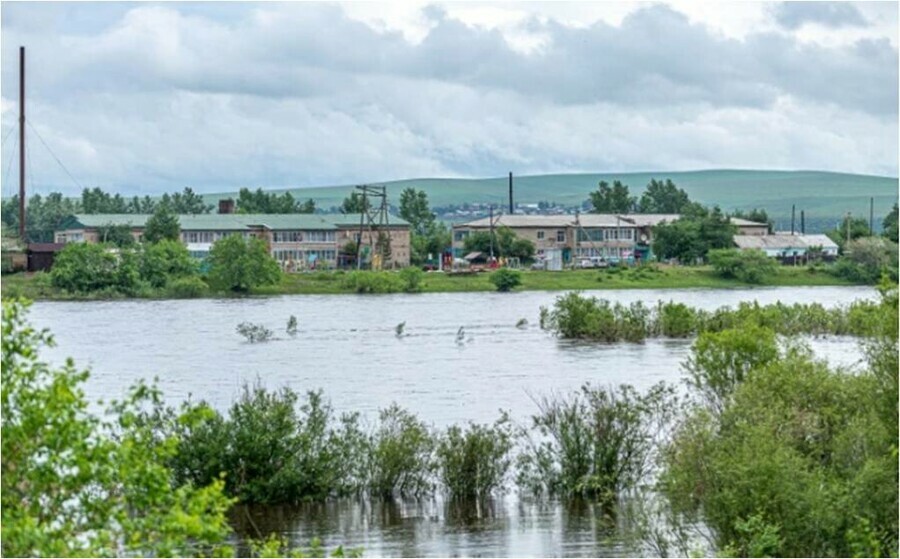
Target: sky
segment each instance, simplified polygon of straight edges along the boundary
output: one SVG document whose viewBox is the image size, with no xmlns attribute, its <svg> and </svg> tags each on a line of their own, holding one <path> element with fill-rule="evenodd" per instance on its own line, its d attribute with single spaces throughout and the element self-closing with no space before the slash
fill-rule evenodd
<svg viewBox="0 0 900 559">
<path fill-rule="evenodd" d="M 0 6 L 0 93 L 3 194 L 8 195 L 17 183 L 18 46 L 27 48 L 27 173 L 32 192 L 77 194 L 85 186 L 97 186 L 129 194 L 155 194 L 190 186 L 199 192 L 361 183 L 420 177 L 478 177 L 577 172 L 672 171 L 721 168 L 822 170 L 898 176 L 898 3 L 550 2 L 257 3 L 169 2 L 160 3 L 4 2 Z"/>
</svg>

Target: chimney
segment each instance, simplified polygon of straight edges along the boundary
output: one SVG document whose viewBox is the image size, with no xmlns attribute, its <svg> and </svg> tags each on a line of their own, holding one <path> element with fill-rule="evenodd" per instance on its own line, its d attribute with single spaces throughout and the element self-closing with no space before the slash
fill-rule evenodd
<svg viewBox="0 0 900 559">
<path fill-rule="evenodd" d="M 235 203 L 233 199 L 229 198 L 219 200 L 218 209 L 218 214 L 233 214 L 235 211 Z"/>
<path fill-rule="evenodd" d="M 800 216 L 800 224 L 801 234 L 805 236 L 805 211 L 801 209 Z"/>
<path fill-rule="evenodd" d="M 513 173 L 509 171 L 509 211 L 510 215 L 514 214 L 513 190 Z"/>
<path fill-rule="evenodd" d="M 792 205 L 791 224 L 791 235 L 795 235 L 795 205 Z"/>
</svg>

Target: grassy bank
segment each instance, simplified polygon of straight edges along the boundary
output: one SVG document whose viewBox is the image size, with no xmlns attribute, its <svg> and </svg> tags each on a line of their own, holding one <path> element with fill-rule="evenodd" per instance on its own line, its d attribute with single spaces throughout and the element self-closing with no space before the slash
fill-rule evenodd
<svg viewBox="0 0 900 559">
<path fill-rule="evenodd" d="M 522 285 L 516 290 L 547 291 L 609 289 L 656 289 L 701 288 L 723 289 L 749 287 L 750 284 L 717 276 L 710 267 L 665 267 L 661 266 L 629 269 L 591 270 L 572 270 L 560 272 L 522 271 Z M 353 293 L 353 289 L 344 282 L 345 272 L 316 272 L 301 274 L 285 274 L 278 285 L 254 289 L 253 295 L 318 294 L 332 294 Z M 109 293 L 85 294 L 74 294 L 62 292 L 51 285 L 47 274 L 15 274 L 2 277 L 2 294 L 4 298 L 22 296 L 35 300 L 103 300 L 112 298 Z M 466 274 L 449 274 L 436 272 L 425 274 L 419 292 L 470 292 L 495 291 L 495 286 L 489 282 L 489 272 Z M 804 267 L 779 267 L 775 275 L 769 278 L 762 286 L 840 286 L 854 284 L 820 270 L 811 270 Z M 178 298 L 164 289 L 143 291 L 138 298 Z M 213 293 L 205 296 L 223 296 Z"/>
</svg>

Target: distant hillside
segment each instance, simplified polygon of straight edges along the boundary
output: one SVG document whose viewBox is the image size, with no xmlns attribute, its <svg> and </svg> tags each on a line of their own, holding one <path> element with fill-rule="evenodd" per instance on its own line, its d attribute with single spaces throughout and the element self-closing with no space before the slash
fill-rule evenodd
<svg viewBox="0 0 900 559">
<path fill-rule="evenodd" d="M 777 171 L 707 170 L 709 171 L 569 174 L 514 177 L 515 199 L 517 203 L 536 203 L 540 201 L 550 201 L 572 206 L 580 204 L 597 185 L 600 180 L 620 180 L 630 186 L 632 193 L 639 196 L 651 178 L 663 179 L 670 178 L 680 187 L 685 189 L 693 199 L 709 205 L 716 204 L 725 210 L 763 208 L 781 224 L 790 219 L 791 204 L 797 205 L 797 210 L 804 209 L 808 218 L 816 222 L 835 219 L 849 211 L 858 216 L 868 216 L 870 196 L 875 198 L 875 216 L 879 222 L 898 198 L 898 178 L 814 171 Z M 379 183 L 387 186 L 391 204 L 397 204 L 401 190 L 412 187 L 426 191 L 432 206 L 481 202 L 505 205 L 507 200 L 507 177 L 483 179 L 446 179 L 434 178 L 412 179 Z M 276 190 L 280 192 L 288 190 L 297 197 L 315 199 L 319 208 L 337 206 L 352 191 L 351 185 Z M 210 201 L 237 195 L 231 192 L 204 195 Z"/>
</svg>

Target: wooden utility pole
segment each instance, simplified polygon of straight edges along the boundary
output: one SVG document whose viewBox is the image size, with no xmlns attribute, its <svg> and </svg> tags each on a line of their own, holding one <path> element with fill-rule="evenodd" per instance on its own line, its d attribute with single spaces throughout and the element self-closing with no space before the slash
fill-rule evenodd
<svg viewBox="0 0 900 559">
<path fill-rule="evenodd" d="M 20 46 L 20 93 L 19 140 L 20 149 L 19 166 L 19 235 L 21 243 L 26 244 L 25 207 L 25 46 Z"/>
</svg>

